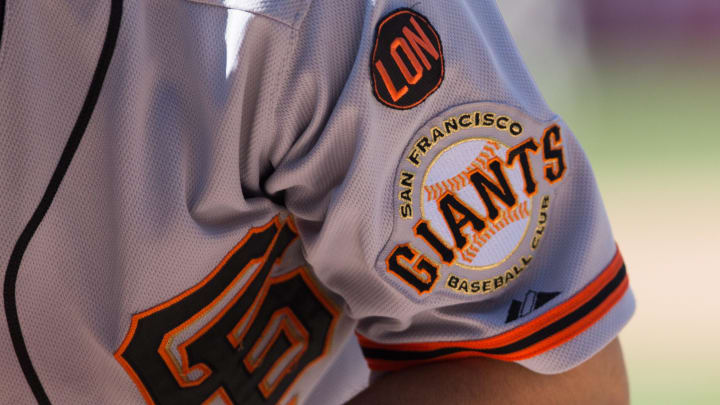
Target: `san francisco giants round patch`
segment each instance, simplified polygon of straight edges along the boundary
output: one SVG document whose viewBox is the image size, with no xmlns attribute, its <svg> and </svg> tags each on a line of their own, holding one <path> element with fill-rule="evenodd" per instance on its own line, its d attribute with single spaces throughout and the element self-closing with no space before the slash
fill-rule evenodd
<svg viewBox="0 0 720 405">
<path fill-rule="evenodd" d="M 441 85 L 444 75 L 444 64 L 442 47 L 439 35 L 427 19 L 416 11 L 408 9 L 401 9 L 393 12 L 378 22 L 370 66 L 374 94 L 379 101 L 387 106 L 398 109 L 409 109 L 421 103 Z"/>
<path fill-rule="evenodd" d="M 552 122 L 541 123 L 515 108 L 495 103 L 477 103 L 454 108 L 431 120 L 418 131 L 407 146 L 398 165 L 392 198 L 395 212 L 394 227 L 390 240 L 378 260 L 388 277 L 406 285 L 420 295 L 428 293 L 442 284 L 447 291 L 469 295 L 488 294 L 510 285 L 526 271 L 547 230 L 554 191 L 569 170 L 565 157 L 561 125 Z"/>
</svg>

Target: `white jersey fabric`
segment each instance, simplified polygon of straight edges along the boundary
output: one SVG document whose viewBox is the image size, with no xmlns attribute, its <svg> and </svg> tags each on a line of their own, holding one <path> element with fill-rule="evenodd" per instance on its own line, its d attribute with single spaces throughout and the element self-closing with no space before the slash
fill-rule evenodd
<svg viewBox="0 0 720 405">
<path fill-rule="evenodd" d="M 545 104 L 520 59 L 493 1 L 129 0 L 1 0 L 0 51 L 0 249 L 3 295 L 0 328 L 0 404 L 183 404 L 224 403 L 339 404 L 365 386 L 369 368 L 383 372 L 438 360 L 482 356 L 517 362 L 540 373 L 557 373 L 578 365 L 610 342 L 632 315 L 634 305 L 627 278 L 587 160 L 569 129 Z"/>
</svg>

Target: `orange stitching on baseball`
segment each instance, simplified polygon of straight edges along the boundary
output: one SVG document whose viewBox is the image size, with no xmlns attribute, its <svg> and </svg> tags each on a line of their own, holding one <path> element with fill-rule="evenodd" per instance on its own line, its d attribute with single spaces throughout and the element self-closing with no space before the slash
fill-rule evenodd
<svg viewBox="0 0 720 405">
<path fill-rule="evenodd" d="M 485 145 L 483 149 L 473 161 L 462 171 L 454 176 L 431 185 L 424 186 L 427 196 L 427 201 L 436 200 L 447 192 L 457 192 L 469 184 L 469 178 L 472 173 L 478 170 L 487 170 L 489 162 L 497 157 L 495 150 Z M 497 150 L 501 147 L 497 144 L 488 140 L 488 144 L 493 144 Z"/>
<path fill-rule="evenodd" d="M 500 211 L 500 215 L 496 221 L 485 228 L 480 232 L 474 232 L 471 238 L 471 243 L 467 244 L 460 252 L 461 257 L 467 261 L 472 261 L 476 256 L 480 250 L 494 235 L 513 223 L 529 217 L 528 201 L 524 201 L 511 210 L 506 210 Z"/>
</svg>

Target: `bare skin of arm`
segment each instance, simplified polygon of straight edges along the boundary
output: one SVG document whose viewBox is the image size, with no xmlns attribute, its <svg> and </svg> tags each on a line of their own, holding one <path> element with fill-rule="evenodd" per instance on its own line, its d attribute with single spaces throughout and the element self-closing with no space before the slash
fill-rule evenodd
<svg viewBox="0 0 720 405">
<path fill-rule="evenodd" d="M 589 360 L 573 369 L 561 374 L 545 375 L 535 373 L 517 364 L 484 358 L 449 361 L 414 367 L 384 375 L 346 405 L 375 405 L 394 404 L 431 405 L 446 404 L 458 405 L 531 404 L 535 405 L 554 404 L 602 404 L 623 405 L 629 403 L 629 388 L 620 343 L 616 339 Z"/>
</svg>

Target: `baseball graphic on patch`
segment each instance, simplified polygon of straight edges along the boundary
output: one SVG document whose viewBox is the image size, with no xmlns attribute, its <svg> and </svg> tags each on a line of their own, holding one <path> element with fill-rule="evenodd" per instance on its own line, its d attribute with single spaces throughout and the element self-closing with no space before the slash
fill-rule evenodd
<svg viewBox="0 0 720 405">
<path fill-rule="evenodd" d="M 481 270 L 499 265 L 510 257 L 524 237 L 529 226 L 532 209 L 532 199 L 523 193 L 515 192 L 524 188 L 522 168 L 518 165 L 509 168 L 504 163 L 509 147 L 489 138 L 471 138 L 453 144 L 440 152 L 429 165 L 422 182 L 422 197 L 420 204 L 422 217 L 445 244 L 457 247 L 456 265 L 470 269 Z"/>
</svg>

